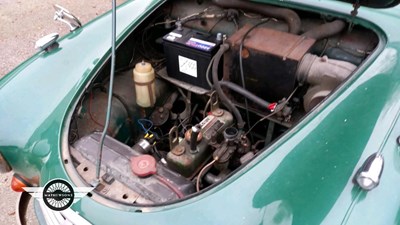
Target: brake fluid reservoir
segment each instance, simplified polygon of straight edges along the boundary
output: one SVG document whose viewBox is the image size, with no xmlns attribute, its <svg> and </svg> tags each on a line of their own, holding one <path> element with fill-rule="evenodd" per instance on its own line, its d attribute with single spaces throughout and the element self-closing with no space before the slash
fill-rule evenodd
<svg viewBox="0 0 400 225">
<path fill-rule="evenodd" d="M 134 69 L 133 72 L 133 79 L 135 84 L 136 98 L 136 103 L 140 106 L 146 108 L 146 107 L 150 107 L 154 105 L 156 100 L 155 89 L 155 73 L 153 68 L 151 64 L 147 62 L 142 61 L 142 62 L 136 64 Z"/>
</svg>

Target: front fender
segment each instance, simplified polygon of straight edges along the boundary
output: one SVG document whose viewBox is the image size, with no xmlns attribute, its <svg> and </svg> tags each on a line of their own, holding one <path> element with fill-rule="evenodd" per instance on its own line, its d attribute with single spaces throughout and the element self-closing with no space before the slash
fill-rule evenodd
<svg viewBox="0 0 400 225">
<path fill-rule="evenodd" d="M 41 168 L 49 159 L 52 152 L 59 149 L 59 138 L 62 127 L 62 120 L 71 103 L 84 88 L 88 81 L 92 79 L 100 68 L 110 56 L 111 42 L 111 13 L 109 12 L 85 25 L 81 28 L 63 37 L 59 42 L 59 48 L 49 52 L 40 51 L 4 77 L 0 82 L 0 150 L 6 159 L 15 171 L 30 177 L 38 175 Z M 146 16 L 164 1 L 155 1 L 137 0 L 124 3 L 117 9 L 117 46 L 146 18 Z"/>
</svg>

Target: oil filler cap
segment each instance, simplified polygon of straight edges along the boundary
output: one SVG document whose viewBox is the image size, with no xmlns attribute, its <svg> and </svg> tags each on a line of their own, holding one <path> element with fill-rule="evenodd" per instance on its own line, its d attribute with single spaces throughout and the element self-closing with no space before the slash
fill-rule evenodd
<svg viewBox="0 0 400 225">
<path fill-rule="evenodd" d="M 140 155 L 142 156 L 132 157 L 131 160 L 131 168 L 133 173 L 139 177 L 146 177 L 155 174 L 157 170 L 156 169 L 156 161 L 154 157 L 150 155 Z"/>
</svg>

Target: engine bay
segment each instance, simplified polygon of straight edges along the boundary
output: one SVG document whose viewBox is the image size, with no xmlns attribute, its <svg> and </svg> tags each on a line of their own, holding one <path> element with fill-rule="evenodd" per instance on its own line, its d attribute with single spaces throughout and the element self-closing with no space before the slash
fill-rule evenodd
<svg viewBox="0 0 400 225">
<path fill-rule="evenodd" d="M 190 197 L 215 187 L 251 161 L 316 108 L 353 74 L 378 45 L 379 39 L 374 32 L 343 18 L 239 0 L 185 1 L 168 1 L 145 20 L 117 49 L 117 66 L 112 97 L 112 110 L 101 157 L 100 180 L 94 191 L 108 199 L 130 205 L 154 205 L 167 204 Z M 92 185 L 99 163 L 98 155 L 101 134 L 106 116 L 107 95 L 109 83 L 109 64 L 106 64 L 82 94 L 71 117 L 68 139 L 70 153 L 74 167 L 84 182 Z"/>
</svg>

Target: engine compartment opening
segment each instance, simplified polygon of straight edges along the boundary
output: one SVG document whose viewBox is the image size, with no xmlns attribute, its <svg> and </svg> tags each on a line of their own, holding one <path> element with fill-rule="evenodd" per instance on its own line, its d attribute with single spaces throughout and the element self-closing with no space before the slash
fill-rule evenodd
<svg viewBox="0 0 400 225">
<path fill-rule="evenodd" d="M 114 86 L 110 126 L 104 143 L 101 170 L 101 180 L 95 191 L 106 198 L 129 205 L 151 205 L 168 204 L 214 187 L 252 160 L 286 132 L 293 127 L 341 85 L 374 50 L 379 42 L 378 36 L 372 31 L 327 13 L 319 14 L 246 1 L 234 0 L 191 1 L 178 0 L 168 2 L 153 13 L 117 49 L 117 68 Z M 75 168 L 81 179 L 90 184 L 95 177 L 98 147 L 105 117 L 109 77 L 109 64 L 106 64 L 82 94 L 72 115 L 68 134 L 69 152 Z"/>
</svg>

